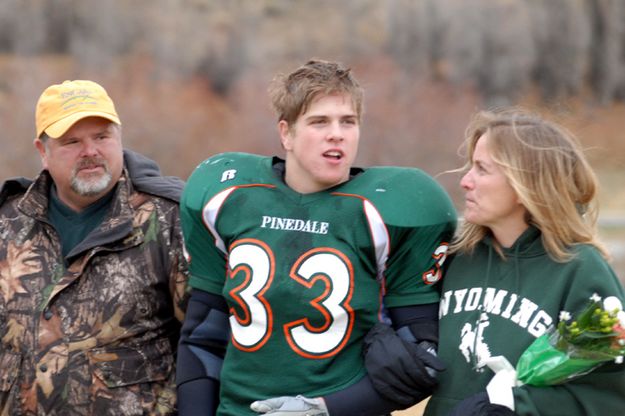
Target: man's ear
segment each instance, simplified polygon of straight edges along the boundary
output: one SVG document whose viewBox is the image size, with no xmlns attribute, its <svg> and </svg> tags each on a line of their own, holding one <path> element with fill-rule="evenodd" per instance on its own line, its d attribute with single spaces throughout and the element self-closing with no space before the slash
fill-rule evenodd
<svg viewBox="0 0 625 416">
<path fill-rule="evenodd" d="M 46 145 L 41 139 L 37 138 L 35 138 L 33 142 L 33 143 L 35 147 L 39 152 L 42 164 L 43 169 L 47 169 L 48 167 L 47 160 Z"/>
<path fill-rule="evenodd" d="M 288 123 L 284 120 L 280 120 L 278 124 L 278 129 L 282 146 L 287 151 L 292 149 L 292 133 Z"/>
</svg>

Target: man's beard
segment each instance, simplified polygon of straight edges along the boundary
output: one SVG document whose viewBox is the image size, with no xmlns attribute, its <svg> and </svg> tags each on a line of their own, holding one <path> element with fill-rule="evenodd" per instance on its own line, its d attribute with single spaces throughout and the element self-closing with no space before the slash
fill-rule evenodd
<svg viewBox="0 0 625 416">
<path fill-rule="evenodd" d="M 110 184 L 112 179 L 112 178 L 107 161 L 97 158 L 91 158 L 87 159 L 84 159 L 79 162 L 72 172 L 71 189 L 79 195 L 84 196 L 96 196 L 105 191 Z M 84 167 L 96 165 L 94 166 L 100 166 L 104 169 L 104 173 L 96 177 L 95 175 L 85 178 L 78 178 L 78 171 Z"/>
</svg>

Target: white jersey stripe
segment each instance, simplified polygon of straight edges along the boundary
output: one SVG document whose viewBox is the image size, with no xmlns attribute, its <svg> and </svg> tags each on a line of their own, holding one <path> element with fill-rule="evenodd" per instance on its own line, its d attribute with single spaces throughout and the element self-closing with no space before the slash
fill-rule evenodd
<svg viewBox="0 0 625 416">
<path fill-rule="evenodd" d="M 367 200 L 364 200 L 364 209 L 371 232 L 376 253 L 377 269 L 377 277 L 379 282 L 383 284 L 384 274 L 386 267 L 386 263 L 388 259 L 390 251 L 390 238 L 385 224 L 379 212 L 373 204 Z"/>
<path fill-rule="evenodd" d="M 218 193 L 207 202 L 202 211 L 202 217 L 205 224 L 215 239 L 215 244 L 217 248 L 225 254 L 227 254 L 227 250 L 222 239 L 217 232 L 215 225 L 217 216 L 224 202 L 227 198 L 237 187 L 231 187 Z"/>
</svg>

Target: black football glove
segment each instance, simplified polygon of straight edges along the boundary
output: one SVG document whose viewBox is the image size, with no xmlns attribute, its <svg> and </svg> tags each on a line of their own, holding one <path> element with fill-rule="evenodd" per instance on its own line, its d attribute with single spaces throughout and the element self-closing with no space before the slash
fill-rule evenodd
<svg viewBox="0 0 625 416">
<path fill-rule="evenodd" d="M 389 325 L 379 323 L 372 328 L 365 338 L 364 342 L 365 364 L 368 373 L 374 387 L 379 394 L 389 400 L 405 406 L 410 406 L 431 395 L 438 383 L 433 370 L 442 371 L 446 368 L 440 359 L 417 344 L 401 339 Z"/>
</svg>

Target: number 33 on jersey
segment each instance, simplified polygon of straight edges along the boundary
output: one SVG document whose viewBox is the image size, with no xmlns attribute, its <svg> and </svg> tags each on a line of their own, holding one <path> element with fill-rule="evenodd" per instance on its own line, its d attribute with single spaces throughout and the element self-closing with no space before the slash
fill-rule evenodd
<svg viewBox="0 0 625 416">
<path fill-rule="evenodd" d="M 281 179 L 281 159 L 238 153 L 216 155 L 202 163 L 189 179 L 181 204 L 185 242 L 190 258 L 191 285 L 195 288 L 224 296 L 229 306 L 232 341 L 227 353 L 238 357 L 226 361 L 230 367 L 222 369 L 222 381 L 232 383 L 242 392 L 253 388 L 257 397 L 262 397 L 262 387 L 252 378 L 237 373 L 252 368 L 259 374 L 280 374 L 271 370 L 283 364 L 288 371 L 278 383 L 291 386 L 294 393 L 309 391 L 310 385 L 298 381 L 317 377 L 317 385 L 332 391 L 364 373 L 361 354 L 362 338 L 375 323 L 384 318 L 384 308 L 438 302 L 438 293 L 434 285 L 441 277 L 441 269 L 456 221 L 456 214 L 449 197 L 433 179 L 418 169 L 383 167 L 355 169 L 351 180 L 328 190 L 311 194 L 300 194 L 290 189 Z"/>
</svg>

